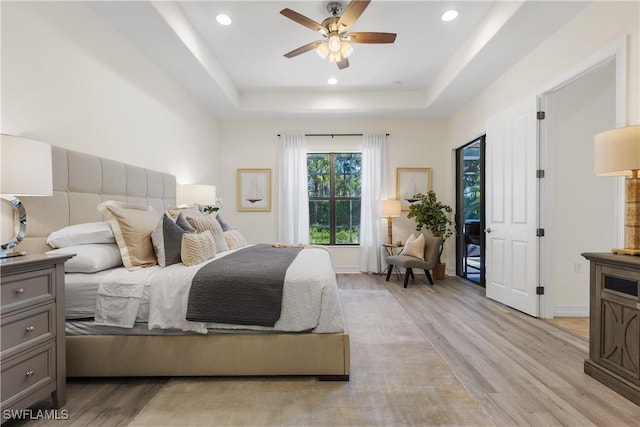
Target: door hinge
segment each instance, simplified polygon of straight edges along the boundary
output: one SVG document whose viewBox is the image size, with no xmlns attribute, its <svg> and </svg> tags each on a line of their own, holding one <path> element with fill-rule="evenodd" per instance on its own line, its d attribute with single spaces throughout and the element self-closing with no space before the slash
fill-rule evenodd
<svg viewBox="0 0 640 427">
<path fill-rule="evenodd" d="M 536 236 L 539 237 L 543 237 L 545 234 L 545 230 L 543 228 L 540 228 L 536 229 Z"/>
<path fill-rule="evenodd" d="M 538 169 L 536 172 L 536 177 L 539 178 L 544 178 L 545 176 L 545 171 L 541 169 Z"/>
<path fill-rule="evenodd" d="M 537 114 L 537 119 L 540 120 L 544 120 L 546 116 L 546 113 L 543 111 L 538 111 Z"/>
<path fill-rule="evenodd" d="M 536 289 L 536 294 L 539 295 L 544 295 L 544 287 L 542 286 L 537 286 Z"/>
</svg>

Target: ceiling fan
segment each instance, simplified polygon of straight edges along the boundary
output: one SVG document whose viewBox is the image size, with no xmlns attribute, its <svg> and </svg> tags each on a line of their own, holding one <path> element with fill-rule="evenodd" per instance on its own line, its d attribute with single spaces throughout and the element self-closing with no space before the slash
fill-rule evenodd
<svg viewBox="0 0 640 427">
<path fill-rule="evenodd" d="M 280 11 L 282 15 L 323 35 L 324 40 L 314 41 L 285 54 L 286 58 L 291 58 L 311 50 L 315 49 L 322 58 L 337 63 L 338 69 L 343 69 L 349 66 L 348 58 L 354 50 L 350 43 L 366 43 L 370 44 L 393 43 L 396 38 L 396 33 L 366 32 L 356 32 L 348 33 L 349 29 L 369 5 L 370 0 L 352 0 L 343 11 L 341 2 L 331 2 L 327 4 L 327 10 L 331 15 L 320 24 L 309 18 L 287 8 Z"/>
</svg>

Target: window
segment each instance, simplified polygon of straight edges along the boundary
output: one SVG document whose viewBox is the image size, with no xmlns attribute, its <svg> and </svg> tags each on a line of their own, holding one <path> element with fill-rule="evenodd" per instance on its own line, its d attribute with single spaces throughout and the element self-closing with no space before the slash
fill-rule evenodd
<svg viewBox="0 0 640 427">
<path fill-rule="evenodd" d="M 362 153 L 311 153 L 307 155 L 310 228 L 310 240 L 311 244 L 336 245 L 359 245 L 359 237 L 361 202 L 361 173 Z"/>
</svg>

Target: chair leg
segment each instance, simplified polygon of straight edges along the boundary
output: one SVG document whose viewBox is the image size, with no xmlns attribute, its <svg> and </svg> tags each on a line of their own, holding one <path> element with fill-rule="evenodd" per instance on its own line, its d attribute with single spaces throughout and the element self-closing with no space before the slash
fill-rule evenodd
<svg viewBox="0 0 640 427">
<path fill-rule="evenodd" d="M 415 280 L 415 277 L 413 273 L 412 269 L 409 270 L 411 277 L 411 279 Z"/>
<path fill-rule="evenodd" d="M 387 268 L 387 270 L 386 281 L 388 282 L 392 273 L 393 269 L 393 265 L 389 264 Z"/>
<path fill-rule="evenodd" d="M 404 288 L 407 288 L 409 277 L 409 276 L 413 274 L 411 268 L 407 268 L 405 272 L 404 284 Z"/>
<path fill-rule="evenodd" d="M 424 270 L 427 278 L 431 286 L 432 285 L 434 284 L 434 283 L 431 275 L 429 271 L 428 270 Z"/>
</svg>

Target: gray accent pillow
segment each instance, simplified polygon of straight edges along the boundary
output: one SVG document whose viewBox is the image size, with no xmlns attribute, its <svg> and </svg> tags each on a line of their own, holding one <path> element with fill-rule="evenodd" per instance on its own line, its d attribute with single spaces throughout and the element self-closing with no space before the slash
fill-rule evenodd
<svg viewBox="0 0 640 427">
<path fill-rule="evenodd" d="M 231 229 L 229 225 L 223 220 L 219 214 L 217 214 L 216 217 L 223 231 L 224 232 L 228 231 Z"/>
<path fill-rule="evenodd" d="M 196 233 L 196 230 L 192 227 L 191 226 L 187 220 L 183 212 L 181 212 L 176 219 L 175 223 L 181 228 L 185 231 L 189 233 Z"/>
<path fill-rule="evenodd" d="M 159 266 L 164 267 L 182 262 L 181 261 L 181 254 L 182 236 L 187 232 L 171 219 L 170 215 L 164 214 L 162 219 L 151 235 Z"/>
</svg>

